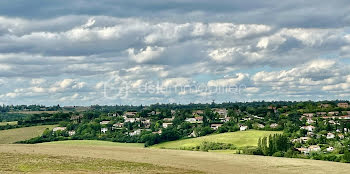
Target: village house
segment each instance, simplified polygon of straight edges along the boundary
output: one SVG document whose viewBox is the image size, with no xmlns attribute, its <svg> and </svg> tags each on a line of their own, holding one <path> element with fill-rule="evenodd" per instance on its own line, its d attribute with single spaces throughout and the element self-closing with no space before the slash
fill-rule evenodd
<svg viewBox="0 0 350 174">
<path fill-rule="evenodd" d="M 190 137 L 197 137 L 197 134 L 196 136 L 195 131 L 194 131 L 189 135 L 187 136 Z"/>
<path fill-rule="evenodd" d="M 303 116 L 308 117 L 313 117 L 314 115 L 314 113 L 304 113 Z"/>
<path fill-rule="evenodd" d="M 332 112 L 328 112 L 328 115 L 332 116 L 336 116 L 339 115 L 339 111 L 330 111 Z"/>
<path fill-rule="evenodd" d="M 151 124 L 151 120 L 149 119 L 141 119 L 141 123 L 143 124 L 143 127 L 148 128 L 150 128 Z"/>
<path fill-rule="evenodd" d="M 325 151 L 329 152 L 333 152 L 334 151 L 334 147 L 329 147 L 325 149 L 327 150 Z"/>
<path fill-rule="evenodd" d="M 228 113 L 228 112 L 226 108 L 215 108 L 214 107 L 213 112 L 219 114 L 220 117 L 226 118 Z"/>
<path fill-rule="evenodd" d="M 295 148 L 300 152 L 306 154 L 308 153 L 308 148 L 302 147 L 300 148 Z"/>
<path fill-rule="evenodd" d="M 312 137 L 316 134 L 313 132 L 309 132 L 308 130 L 307 135 L 308 136 Z"/>
<path fill-rule="evenodd" d="M 322 108 L 327 108 L 331 106 L 330 104 L 320 104 L 319 107 Z"/>
<path fill-rule="evenodd" d="M 193 116 L 202 115 L 204 114 L 204 111 L 202 110 L 196 110 L 192 112 L 192 114 Z"/>
<path fill-rule="evenodd" d="M 101 132 L 105 134 L 108 130 L 108 128 L 101 128 Z"/>
<path fill-rule="evenodd" d="M 123 116 L 124 118 L 124 119 L 128 117 L 135 117 L 137 114 L 137 112 L 125 112 Z"/>
<path fill-rule="evenodd" d="M 171 123 L 163 123 L 162 126 L 163 128 L 167 128 L 173 124 Z"/>
<path fill-rule="evenodd" d="M 266 127 L 262 124 L 257 124 L 256 126 L 261 129 L 265 128 Z"/>
<path fill-rule="evenodd" d="M 338 103 L 337 106 L 341 108 L 348 108 L 349 107 L 348 103 Z"/>
<path fill-rule="evenodd" d="M 334 119 L 338 117 L 335 116 L 322 116 L 323 119 Z"/>
<path fill-rule="evenodd" d="M 188 118 L 184 120 L 186 121 L 184 122 L 195 123 L 196 123 L 196 119 L 194 118 Z"/>
<path fill-rule="evenodd" d="M 300 137 L 300 142 L 306 143 L 306 142 L 312 138 L 309 137 Z"/>
<path fill-rule="evenodd" d="M 222 121 L 225 122 L 229 122 L 231 119 L 231 117 L 227 117 Z"/>
<path fill-rule="evenodd" d="M 120 115 L 117 113 L 108 113 L 107 116 L 112 117 L 116 117 Z"/>
<path fill-rule="evenodd" d="M 140 121 L 140 118 L 124 118 L 124 122 L 126 123 L 127 122 L 133 123 L 137 121 Z"/>
<path fill-rule="evenodd" d="M 315 122 L 312 118 L 308 117 L 306 121 L 307 124 L 313 124 Z"/>
<path fill-rule="evenodd" d="M 66 127 L 55 127 L 54 129 L 53 127 L 53 132 L 60 131 L 65 131 L 66 129 Z"/>
<path fill-rule="evenodd" d="M 217 129 L 223 125 L 224 124 L 211 124 L 211 129 L 217 130 Z"/>
<path fill-rule="evenodd" d="M 327 133 L 326 139 L 327 137 L 327 139 L 331 139 L 335 138 L 335 135 L 332 133 Z"/>
<path fill-rule="evenodd" d="M 257 119 L 263 119 L 265 118 L 254 115 L 253 117 Z"/>
<path fill-rule="evenodd" d="M 158 135 L 162 134 L 162 130 L 160 128 L 159 131 L 155 131 L 151 133 L 156 134 L 160 134 Z"/>
<path fill-rule="evenodd" d="M 195 118 L 197 122 L 203 122 L 203 116 L 196 116 Z"/>
<path fill-rule="evenodd" d="M 123 128 L 124 124 L 125 123 L 115 123 L 114 125 L 113 123 L 112 130 L 119 129 Z"/>
<path fill-rule="evenodd" d="M 308 126 L 304 126 L 300 128 L 311 132 L 313 132 L 315 129 L 315 127 L 310 125 Z"/>
<path fill-rule="evenodd" d="M 307 148 L 301 147 L 303 148 L 298 148 L 296 149 L 302 153 L 307 154 L 308 154 L 312 152 L 317 152 L 321 150 L 320 146 L 316 145 L 312 145 Z"/>
<path fill-rule="evenodd" d="M 248 126 L 241 125 L 240 127 L 240 131 L 246 131 L 248 128 Z"/>
<path fill-rule="evenodd" d="M 330 120 L 327 122 L 333 125 L 337 124 L 334 120 Z"/>
<path fill-rule="evenodd" d="M 320 116 L 324 116 L 327 115 L 327 112 L 316 112 L 316 115 Z"/>
<path fill-rule="evenodd" d="M 170 118 L 165 118 L 164 117 L 163 122 L 171 122 L 176 118 L 174 116 Z"/>
<path fill-rule="evenodd" d="M 160 115 L 161 113 L 162 112 L 154 111 L 150 111 L 152 112 L 148 113 L 149 116 L 154 115 L 152 116 L 156 115 Z"/>
<path fill-rule="evenodd" d="M 350 115 L 346 115 L 348 116 L 340 116 L 339 119 L 346 120 L 350 120 Z"/>
<path fill-rule="evenodd" d="M 309 153 L 312 152 L 317 152 L 321 150 L 320 146 L 316 145 L 312 145 L 308 147 L 308 151 Z"/>
<path fill-rule="evenodd" d="M 345 138 L 343 134 L 338 134 L 338 136 L 340 139 L 344 139 Z"/>
<path fill-rule="evenodd" d="M 141 129 L 138 129 L 134 131 L 129 133 L 130 136 L 140 135 L 141 133 Z"/>
<path fill-rule="evenodd" d="M 110 123 L 110 121 L 102 121 L 101 120 L 100 125 L 106 125 Z"/>
<path fill-rule="evenodd" d="M 76 133 L 73 129 L 72 131 L 68 131 L 68 135 L 71 136 L 75 135 Z"/>
<path fill-rule="evenodd" d="M 277 128 L 278 126 L 279 125 L 275 123 L 271 123 L 273 124 L 270 124 L 270 128 Z"/>
</svg>

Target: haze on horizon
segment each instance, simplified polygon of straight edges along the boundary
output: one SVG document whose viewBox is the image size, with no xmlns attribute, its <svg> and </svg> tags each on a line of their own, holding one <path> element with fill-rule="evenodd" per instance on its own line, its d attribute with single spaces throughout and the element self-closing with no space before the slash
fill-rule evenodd
<svg viewBox="0 0 350 174">
<path fill-rule="evenodd" d="M 349 100 L 350 90 L 350 2 L 346 0 L 332 1 L 301 0 L 269 1 L 247 0 L 243 1 L 180 0 L 176 1 L 162 0 L 136 1 L 121 1 L 101 0 L 96 2 L 79 0 L 75 1 L 14 0 L 0 2 L 0 104 L 86 105 L 99 104 L 123 104 L 180 103 L 207 103 L 215 99 L 216 102 L 266 100 Z M 239 91 L 221 92 L 210 90 L 220 88 L 231 87 Z M 114 95 L 113 91 L 120 91 L 125 88 L 128 94 Z M 178 90 L 177 87 L 191 87 L 191 90 Z M 146 91 L 139 90 L 145 86 L 150 88 Z"/>
</svg>

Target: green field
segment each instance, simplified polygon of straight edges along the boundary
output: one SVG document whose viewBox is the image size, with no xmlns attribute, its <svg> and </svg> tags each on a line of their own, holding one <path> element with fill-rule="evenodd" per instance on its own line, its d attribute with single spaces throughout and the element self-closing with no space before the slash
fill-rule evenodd
<svg viewBox="0 0 350 174">
<path fill-rule="evenodd" d="M 7 153 L 0 153 L 0 173 L 147 173 L 151 174 L 156 173 L 202 173 L 197 171 L 181 169 L 172 167 L 161 167 L 156 165 L 144 163 L 131 162 L 114 160 L 108 159 L 84 158 L 80 157 L 58 156 L 45 155 L 39 154 L 29 154 Z"/>
<path fill-rule="evenodd" d="M 0 122 L 0 126 L 4 126 L 8 124 L 11 125 L 17 125 L 18 122 L 17 121 L 13 121 L 11 122 Z"/>
<path fill-rule="evenodd" d="M 203 142 L 205 141 L 210 142 L 233 144 L 237 147 L 253 146 L 257 146 L 258 139 L 261 137 L 268 136 L 272 134 L 282 133 L 283 132 L 275 131 L 268 131 L 248 130 L 250 131 L 245 131 L 233 132 L 218 134 L 211 135 L 197 138 L 193 138 L 181 140 L 167 142 L 159 144 L 152 146 L 152 148 L 178 149 L 182 149 L 187 148 L 198 146 Z"/>
<path fill-rule="evenodd" d="M 59 141 L 43 143 L 40 144 L 47 145 L 79 145 L 96 146 L 113 146 L 130 147 L 138 147 L 143 148 L 144 146 L 144 144 L 142 143 L 121 143 L 105 141 L 93 140 L 70 140 L 66 141 Z"/>
<path fill-rule="evenodd" d="M 5 130 L 0 131 L 0 144 L 8 144 L 29 139 L 42 135 L 43 131 L 47 128 L 51 129 L 57 126 L 58 125 L 43 125 L 41 126 L 36 126 L 30 127 L 20 128 Z"/>
</svg>

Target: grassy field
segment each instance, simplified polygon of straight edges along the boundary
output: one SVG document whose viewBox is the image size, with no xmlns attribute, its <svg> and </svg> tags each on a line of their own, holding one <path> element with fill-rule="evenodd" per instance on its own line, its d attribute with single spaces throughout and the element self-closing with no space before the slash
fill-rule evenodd
<svg viewBox="0 0 350 174">
<path fill-rule="evenodd" d="M 0 144 L 8 144 L 13 143 L 19 141 L 26 140 L 41 135 L 46 128 L 50 128 L 51 129 L 57 126 L 58 125 L 44 125 L 40 126 L 37 126 L 21 128 L 5 130 L 0 131 Z"/>
<path fill-rule="evenodd" d="M 96 146 L 113 146 L 130 147 L 136 147 L 143 148 L 144 146 L 144 144 L 142 143 L 121 143 L 105 141 L 91 140 L 70 140 L 66 141 L 60 141 L 52 142 L 42 143 L 40 144 L 47 145 L 76 145 Z"/>
<path fill-rule="evenodd" d="M 68 173 L 134 173 L 144 173 L 148 174 L 159 173 L 202 173 L 198 171 L 180 169 L 171 167 L 162 167 L 150 164 L 133 162 L 121 161 L 106 159 L 83 158 L 79 157 L 59 156 L 42 155 L 36 154 L 27 154 L 5 153 L 0 153 L 0 173 Z"/>
<path fill-rule="evenodd" d="M 207 173 L 233 173 L 237 174 L 246 173 L 252 173 L 267 174 L 276 173 L 317 174 L 330 173 L 334 174 L 350 172 L 350 164 L 323 161 L 300 159 L 283 158 L 259 156 L 231 154 L 210 153 L 206 152 L 158 149 L 110 146 L 76 146 L 37 144 L 32 145 L 14 144 L 8 144 L 6 145 L 0 145 L 0 173 L 4 173 L 7 171 L 11 173 L 20 173 L 20 171 L 28 171 L 27 173 L 168 173 L 174 173 L 174 168 L 177 168 L 175 173 L 189 173 L 197 171 L 201 171 Z M 154 171 L 154 166 L 158 167 Z M 95 159 L 98 162 L 94 163 Z M 71 170 L 78 170 L 74 172 Z"/>
<path fill-rule="evenodd" d="M 13 121 L 11 122 L 0 122 L 0 126 L 4 126 L 8 124 L 11 125 L 16 125 L 19 123 L 17 121 Z"/>
<path fill-rule="evenodd" d="M 199 146 L 203 141 L 211 142 L 226 143 L 233 144 L 237 147 L 253 146 L 257 146 L 258 139 L 261 137 L 268 136 L 271 134 L 281 133 L 282 132 L 272 131 L 264 131 L 251 130 L 247 131 L 243 131 L 218 134 L 195 138 L 173 141 L 163 143 L 152 146 L 152 148 L 178 149 Z"/>
</svg>

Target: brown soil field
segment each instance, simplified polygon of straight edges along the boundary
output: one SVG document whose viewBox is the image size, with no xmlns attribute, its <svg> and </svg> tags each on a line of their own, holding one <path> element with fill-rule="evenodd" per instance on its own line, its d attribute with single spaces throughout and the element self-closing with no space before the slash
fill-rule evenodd
<svg viewBox="0 0 350 174">
<path fill-rule="evenodd" d="M 299 159 L 295 159 L 271 157 L 231 154 L 222 154 L 206 152 L 185 151 L 175 150 L 155 149 L 131 147 L 101 146 L 48 145 L 41 144 L 31 145 L 22 145 L 12 144 L 10 145 L 0 145 L 0 153 L 38 154 L 43 155 L 64 156 L 86 158 L 91 158 L 122 161 L 141 163 L 145 163 L 165 167 L 179 168 L 183 170 L 195 170 L 202 171 L 206 173 L 233 173 L 237 174 L 244 173 L 257 173 L 261 174 L 268 173 L 304 173 L 316 174 L 321 173 L 348 173 L 350 170 L 350 164 L 322 161 Z"/>
</svg>

